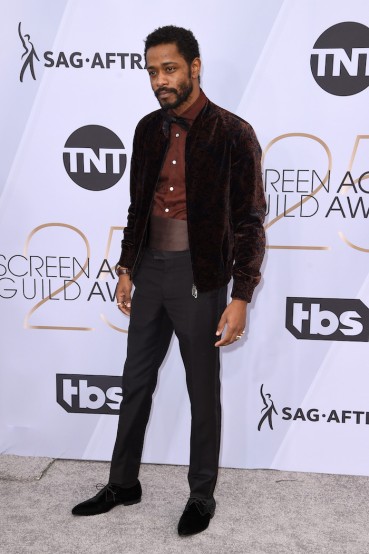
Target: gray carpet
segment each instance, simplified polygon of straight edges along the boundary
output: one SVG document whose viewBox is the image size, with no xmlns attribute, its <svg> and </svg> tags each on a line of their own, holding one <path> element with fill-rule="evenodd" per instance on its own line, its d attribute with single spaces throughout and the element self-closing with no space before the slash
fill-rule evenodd
<svg viewBox="0 0 369 554">
<path fill-rule="evenodd" d="M 186 476 L 187 468 L 180 466 L 143 465 L 140 477 L 144 491 L 141 503 L 130 507 L 118 506 L 107 514 L 85 518 L 72 516 L 70 510 L 73 505 L 95 494 L 97 483 L 106 484 L 108 463 L 25 458 L 14 456 L 0 456 L 1 513 L 0 518 L 0 554 L 114 554 L 118 553 L 131 554 L 301 554 L 369 554 L 369 537 L 367 524 L 369 511 L 369 478 L 359 477 L 296 473 L 265 470 L 221 470 L 216 493 L 217 511 L 208 529 L 204 533 L 188 538 L 177 537 L 176 526 L 188 496 Z"/>
<path fill-rule="evenodd" d="M 22 481 L 37 480 L 41 479 L 43 475 L 54 461 L 52 458 L 38 457 L 24 457 L 12 455 L 0 455 L 0 480 L 11 480 Z"/>
</svg>

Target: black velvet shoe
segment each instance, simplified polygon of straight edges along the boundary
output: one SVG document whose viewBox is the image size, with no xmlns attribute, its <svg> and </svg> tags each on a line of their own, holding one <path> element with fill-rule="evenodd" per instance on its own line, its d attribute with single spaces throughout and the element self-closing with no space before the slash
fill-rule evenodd
<svg viewBox="0 0 369 554">
<path fill-rule="evenodd" d="M 72 514 L 75 515 L 84 516 L 95 515 L 107 512 L 116 506 L 122 504 L 126 506 L 140 502 L 142 493 L 140 482 L 138 482 L 135 486 L 128 488 L 124 488 L 118 485 L 112 484 L 108 484 L 101 489 L 97 495 L 75 506 L 72 510 Z"/>
<path fill-rule="evenodd" d="M 195 498 L 190 498 L 187 503 L 178 525 L 178 534 L 181 536 L 187 536 L 202 532 L 208 527 L 210 520 L 214 515 L 216 504 L 214 498 L 206 500 Z"/>
</svg>

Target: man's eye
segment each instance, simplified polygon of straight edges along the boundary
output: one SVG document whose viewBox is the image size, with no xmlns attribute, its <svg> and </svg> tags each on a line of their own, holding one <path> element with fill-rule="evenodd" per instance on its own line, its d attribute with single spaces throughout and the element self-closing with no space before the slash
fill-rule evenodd
<svg viewBox="0 0 369 554">
<path fill-rule="evenodd" d="M 153 70 L 149 70 L 151 71 L 148 71 L 149 76 L 151 76 L 155 75 L 155 71 Z"/>
<path fill-rule="evenodd" d="M 170 72 L 174 71 L 175 69 L 176 68 L 169 66 L 171 67 L 167 67 L 167 71 Z"/>
</svg>

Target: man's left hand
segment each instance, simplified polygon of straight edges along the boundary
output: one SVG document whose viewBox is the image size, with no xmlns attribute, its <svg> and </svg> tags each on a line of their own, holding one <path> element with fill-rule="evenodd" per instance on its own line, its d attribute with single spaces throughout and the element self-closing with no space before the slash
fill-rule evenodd
<svg viewBox="0 0 369 554">
<path fill-rule="evenodd" d="M 246 318 L 247 302 L 239 299 L 233 299 L 224 311 L 220 319 L 216 333 L 217 336 L 220 336 L 226 327 L 225 335 L 214 345 L 217 347 L 229 345 L 238 340 L 239 340 L 244 333 L 246 322 Z"/>
</svg>

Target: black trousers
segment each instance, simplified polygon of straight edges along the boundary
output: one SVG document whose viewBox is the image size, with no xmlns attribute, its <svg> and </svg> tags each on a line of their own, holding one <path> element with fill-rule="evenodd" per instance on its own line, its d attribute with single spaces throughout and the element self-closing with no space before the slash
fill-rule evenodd
<svg viewBox="0 0 369 554">
<path fill-rule="evenodd" d="M 217 479 L 221 428 L 220 381 L 219 349 L 213 345 L 219 339 L 215 335 L 218 323 L 227 301 L 227 287 L 206 293 L 198 293 L 196 298 L 192 295 L 193 278 L 189 251 L 181 252 L 165 252 L 146 250 L 137 275 L 134 280 L 135 289 L 132 299 L 131 315 L 128 336 L 127 356 L 123 374 L 123 393 L 116 440 L 112 458 L 109 482 L 129 487 L 136 484 L 141 460 L 145 432 L 150 413 L 153 393 L 156 387 L 158 371 L 166 354 L 174 330 L 178 339 L 180 350 L 186 373 L 186 380 L 191 406 L 191 428 L 190 461 L 188 477 L 191 496 L 206 499 L 212 497 Z"/>
</svg>

